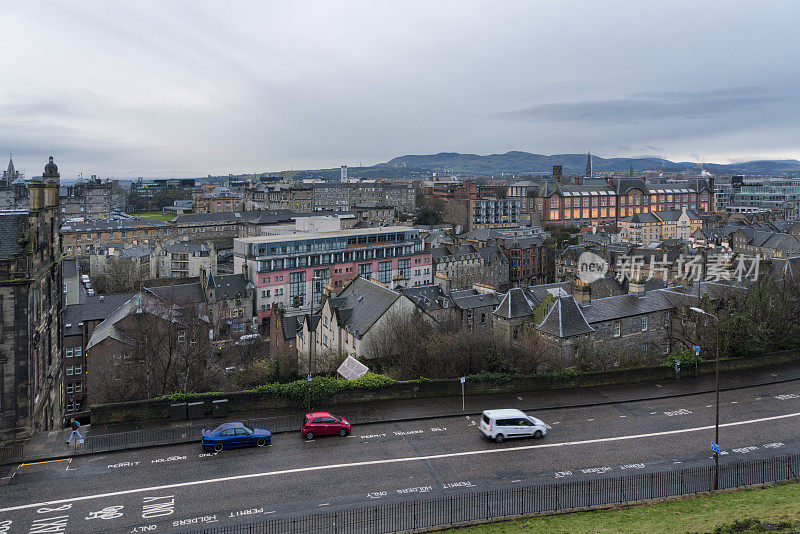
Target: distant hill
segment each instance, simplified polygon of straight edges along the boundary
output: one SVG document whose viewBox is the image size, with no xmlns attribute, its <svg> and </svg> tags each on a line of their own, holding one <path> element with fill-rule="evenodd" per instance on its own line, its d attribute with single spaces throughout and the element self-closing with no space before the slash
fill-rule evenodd
<svg viewBox="0 0 800 534">
<path fill-rule="evenodd" d="M 512 151 L 502 154 L 478 155 L 474 154 L 444 153 L 429 155 L 408 155 L 397 157 L 375 167 L 425 169 L 438 172 L 453 172 L 469 174 L 550 174 L 554 165 L 562 165 L 566 174 L 575 174 L 584 172 L 587 159 L 587 154 L 569 154 L 545 155 L 516 151 Z M 632 165 L 635 171 L 652 170 L 661 170 L 675 172 L 701 168 L 699 164 L 690 162 L 674 162 L 654 157 L 632 158 L 603 158 L 592 155 L 593 171 L 598 172 L 621 172 L 628 171 Z M 703 164 L 702 168 L 716 174 L 800 174 L 800 160 L 765 160 L 731 164 Z"/>
</svg>

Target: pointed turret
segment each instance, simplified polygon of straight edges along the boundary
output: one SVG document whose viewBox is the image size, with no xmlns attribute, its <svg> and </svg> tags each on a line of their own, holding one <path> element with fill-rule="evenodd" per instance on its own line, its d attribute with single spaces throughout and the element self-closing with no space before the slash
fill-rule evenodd
<svg viewBox="0 0 800 534">
<path fill-rule="evenodd" d="M 634 169 L 632 163 L 629 170 L 629 175 L 630 177 L 634 177 Z"/>
<path fill-rule="evenodd" d="M 587 156 L 587 162 L 585 171 L 585 175 L 590 178 L 593 174 L 593 169 L 592 164 L 591 153 L 589 152 Z"/>
</svg>

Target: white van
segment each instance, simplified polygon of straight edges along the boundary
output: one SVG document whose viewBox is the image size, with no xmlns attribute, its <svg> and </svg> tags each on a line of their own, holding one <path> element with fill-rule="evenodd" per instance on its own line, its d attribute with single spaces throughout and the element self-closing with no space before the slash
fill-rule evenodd
<svg viewBox="0 0 800 534">
<path fill-rule="evenodd" d="M 499 409 L 497 410 L 487 410 L 482 413 L 480 424 L 480 429 L 485 436 L 499 443 L 509 438 L 526 437 L 542 438 L 547 432 L 547 427 L 544 422 L 521 411 L 516 409 Z"/>
</svg>

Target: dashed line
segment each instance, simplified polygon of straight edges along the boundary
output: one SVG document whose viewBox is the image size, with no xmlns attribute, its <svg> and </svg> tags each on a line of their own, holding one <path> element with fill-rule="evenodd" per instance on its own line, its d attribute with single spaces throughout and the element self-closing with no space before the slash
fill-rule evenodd
<svg viewBox="0 0 800 534">
<path fill-rule="evenodd" d="M 329 503 L 322 503 L 317 506 L 323 507 L 321 506 L 328 506 L 331 504 Z"/>
<path fill-rule="evenodd" d="M 99 499 L 103 498 L 165 490 L 169 489 L 191 487 L 233 481 L 244 480 L 291 474 L 349 468 L 391 464 L 429 461 L 448 458 L 476 456 L 562 447 L 586 445 L 598 443 L 624 441 L 704 431 L 715 429 L 714 425 L 641 434 L 618 436 L 568 442 L 560 442 L 467 451 L 421 456 L 416 456 L 362 461 L 338 464 L 329 464 L 255 473 L 228 476 L 210 479 L 205 479 L 155 486 L 144 487 L 105 493 L 79 496 L 75 497 L 0 508 L 0 513 L 52 505 Z M 800 412 L 721 424 L 719 428 L 739 426 L 800 417 Z"/>
<path fill-rule="evenodd" d="M 588 418 L 590 419 L 587 419 L 587 421 L 593 421 L 596 419 L 592 418 Z"/>
<path fill-rule="evenodd" d="M 625 415 L 621 415 L 620 418 L 627 418 L 627 416 Z"/>
<path fill-rule="evenodd" d="M 738 404 L 738 401 L 731 401 L 731 404 Z"/>
</svg>

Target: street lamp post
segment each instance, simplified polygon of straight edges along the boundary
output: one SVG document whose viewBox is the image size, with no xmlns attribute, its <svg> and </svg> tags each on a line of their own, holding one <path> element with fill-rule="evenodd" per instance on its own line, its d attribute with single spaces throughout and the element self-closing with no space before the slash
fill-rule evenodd
<svg viewBox="0 0 800 534">
<path fill-rule="evenodd" d="M 701 315 L 705 315 L 709 316 L 715 320 L 715 383 L 716 405 L 715 436 L 715 442 L 719 448 L 719 318 L 715 315 L 705 311 L 697 307 L 689 307 L 691 311 Z M 719 452 L 714 451 L 715 459 L 714 486 L 714 490 L 718 490 L 719 458 Z"/>
<path fill-rule="evenodd" d="M 309 359 L 308 368 L 307 387 L 308 385 L 307 400 L 308 410 L 311 411 L 311 390 L 312 364 L 313 354 L 315 350 L 317 341 L 316 328 L 314 324 L 314 295 L 316 283 L 324 279 L 323 277 L 318 277 L 312 274 L 311 303 L 311 318 L 310 325 L 313 330 L 313 335 L 311 340 L 311 346 L 309 349 Z"/>
</svg>

